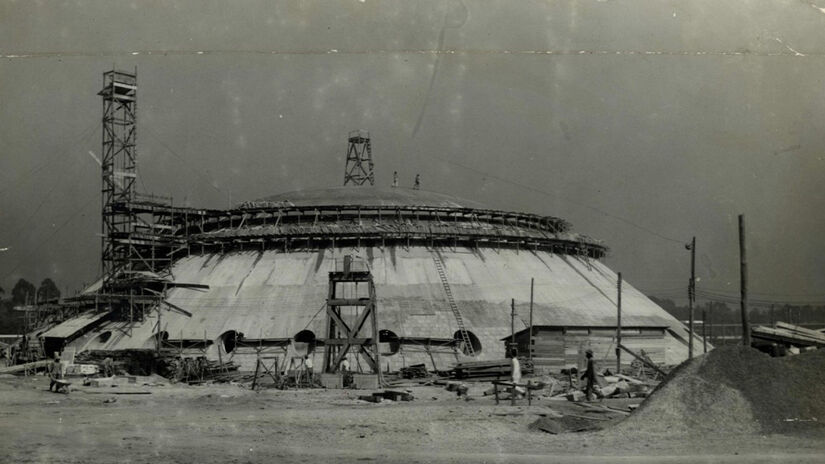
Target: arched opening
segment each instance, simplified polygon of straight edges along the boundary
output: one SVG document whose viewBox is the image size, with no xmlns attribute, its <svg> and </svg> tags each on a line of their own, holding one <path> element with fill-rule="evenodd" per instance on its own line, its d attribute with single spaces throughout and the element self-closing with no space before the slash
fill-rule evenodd
<svg viewBox="0 0 825 464">
<path fill-rule="evenodd" d="M 105 343 L 106 342 L 111 338 L 112 332 L 110 331 L 106 331 L 102 333 L 97 337 L 97 342 L 101 343 Z"/>
<path fill-rule="evenodd" d="M 478 356 L 482 351 L 482 346 L 480 340 L 471 331 L 466 331 L 467 337 L 469 338 L 470 344 L 472 348 L 473 355 Z M 452 337 L 459 342 L 459 347 L 462 352 L 466 355 L 470 356 L 470 350 L 466 345 L 463 339 L 460 331 L 456 331 Z"/>
<path fill-rule="evenodd" d="M 310 354 L 314 351 L 315 347 L 316 339 L 314 332 L 307 330 L 302 330 L 293 337 L 293 348 L 297 356 L 302 356 Z"/>
<path fill-rule="evenodd" d="M 236 347 L 238 340 L 242 339 L 243 335 L 242 333 L 232 330 L 223 333 L 220 337 L 220 341 L 225 353 L 232 353 Z"/>
<path fill-rule="evenodd" d="M 390 330 L 384 329 L 379 331 L 379 350 L 381 356 L 391 356 L 397 354 L 400 349 L 400 340 L 397 334 Z"/>
</svg>

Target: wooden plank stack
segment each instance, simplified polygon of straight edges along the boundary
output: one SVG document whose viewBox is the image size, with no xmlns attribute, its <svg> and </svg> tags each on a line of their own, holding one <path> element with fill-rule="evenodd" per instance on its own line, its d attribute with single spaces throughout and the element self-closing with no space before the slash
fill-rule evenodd
<svg viewBox="0 0 825 464">
<path fill-rule="evenodd" d="M 751 329 L 752 337 L 756 339 L 760 339 L 787 345 L 793 345 L 799 347 L 813 346 L 818 347 L 825 347 L 825 334 L 821 332 L 791 324 L 782 322 L 776 322 L 773 328 L 761 326 L 756 326 Z"/>
<path fill-rule="evenodd" d="M 418 364 L 405 367 L 401 368 L 399 372 L 400 376 L 405 379 L 420 378 L 425 378 L 429 375 L 427 370 L 425 364 Z"/>
<path fill-rule="evenodd" d="M 495 380 L 511 378 L 511 361 L 508 359 L 488 361 L 466 362 L 457 364 L 453 370 L 453 377 L 457 379 L 490 380 Z M 521 366 L 522 374 L 532 374 L 533 368 L 531 364 L 525 360 L 521 360 Z"/>
</svg>

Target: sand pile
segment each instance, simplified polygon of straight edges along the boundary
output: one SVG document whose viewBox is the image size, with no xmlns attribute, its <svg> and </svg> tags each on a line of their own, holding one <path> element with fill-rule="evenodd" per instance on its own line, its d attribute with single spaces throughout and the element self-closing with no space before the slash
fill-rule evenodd
<svg viewBox="0 0 825 464">
<path fill-rule="evenodd" d="M 740 346 L 720 347 L 705 355 L 683 364 L 673 371 L 633 415 L 617 425 L 618 429 L 655 433 L 727 433 L 736 434 L 759 433 L 783 433 L 819 427 L 825 424 L 825 350 L 784 358 L 772 358 L 756 350 Z"/>
</svg>

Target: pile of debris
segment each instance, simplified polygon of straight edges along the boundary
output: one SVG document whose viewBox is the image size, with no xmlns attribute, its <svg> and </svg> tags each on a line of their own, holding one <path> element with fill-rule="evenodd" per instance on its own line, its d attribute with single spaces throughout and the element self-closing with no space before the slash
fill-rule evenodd
<svg viewBox="0 0 825 464">
<path fill-rule="evenodd" d="M 148 349 L 134 349 L 130 350 L 115 350 L 111 351 L 101 350 L 93 350 L 80 352 L 75 357 L 75 363 L 82 364 L 90 364 L 98 366 L 103 373 L 105 365 L 111 362 L 110 367 L 115 374 L 126 374 L 146 376 L 150 375 L 154 371 L 156 364 L 156 351 Z"/>
<path fill-rule="evenodd" d="M 674 370 L 640 407 L 634 414 L 616 426 L 629 432 L 705 434 L 712 433 L 746 434 L 759 433 L 781 433 L 823 426 L 819 419 L 825 417 L 825 404 L 817 387 L 825 382 L 825 351 L 820 350 L 791 357 L 773 358 L 750 347 L 728 346 L 718 348 L 705 355 L 684 363 Z"/>
<path fill-rule="evenodd" d="M 417 364 L 406 367 L 401 368 L 399 371 L 399 376 L 404 379 L 425 378 L 429 376 L 429 374 L 424 364 Z"/>
<path fill-rule="evenodd" d="M 221 363 L 202 357 L 178 357 L 171 356 L 158 359 L 158 370 L 165 377 L 192 385 L 209 382 L 232 382 L 251 381 L 255 375 L 238 372 L 239 366 L 231 361 Z"/>
<path fill-rule="evenodd" d="M 534 430 L 539 430 L 543 432 L 554 434 L 600 430 L 614 421 L 627 416 L 629 412 L 625 410 L 597 404 L 575 403 L 581 410 L 574 413 L 561 413 L 552 409 L 547 413 L 543 413 L 541 418 L 530 424 L 529 429 Z"/>
<path fill-rule="evenodd" d="M 411 393 L 392 390 L 386 390 L 382 392 L 376 392 L 370 395 L 363 395 L 358 397 L 359 400 L 374 403 L 380 403 L 386 400 L 395 401 L 413 401 L 414 397 Z"/>
</svg>

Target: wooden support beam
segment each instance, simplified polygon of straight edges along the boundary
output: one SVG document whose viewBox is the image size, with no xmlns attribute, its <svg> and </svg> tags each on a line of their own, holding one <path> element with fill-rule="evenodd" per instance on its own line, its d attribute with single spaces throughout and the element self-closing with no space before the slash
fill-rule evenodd
<svg viewBox="0 0 825 464">
<path fill-rule="evenodd" d="M 664 376 L 667 374 L 657 366 L 646 359 L 640 356 L 628 348 L 621 344 L 618 344 L 619 348 L 620 348 L 628 353 L 647 366 L 655 370 Z"/>
</svg>

